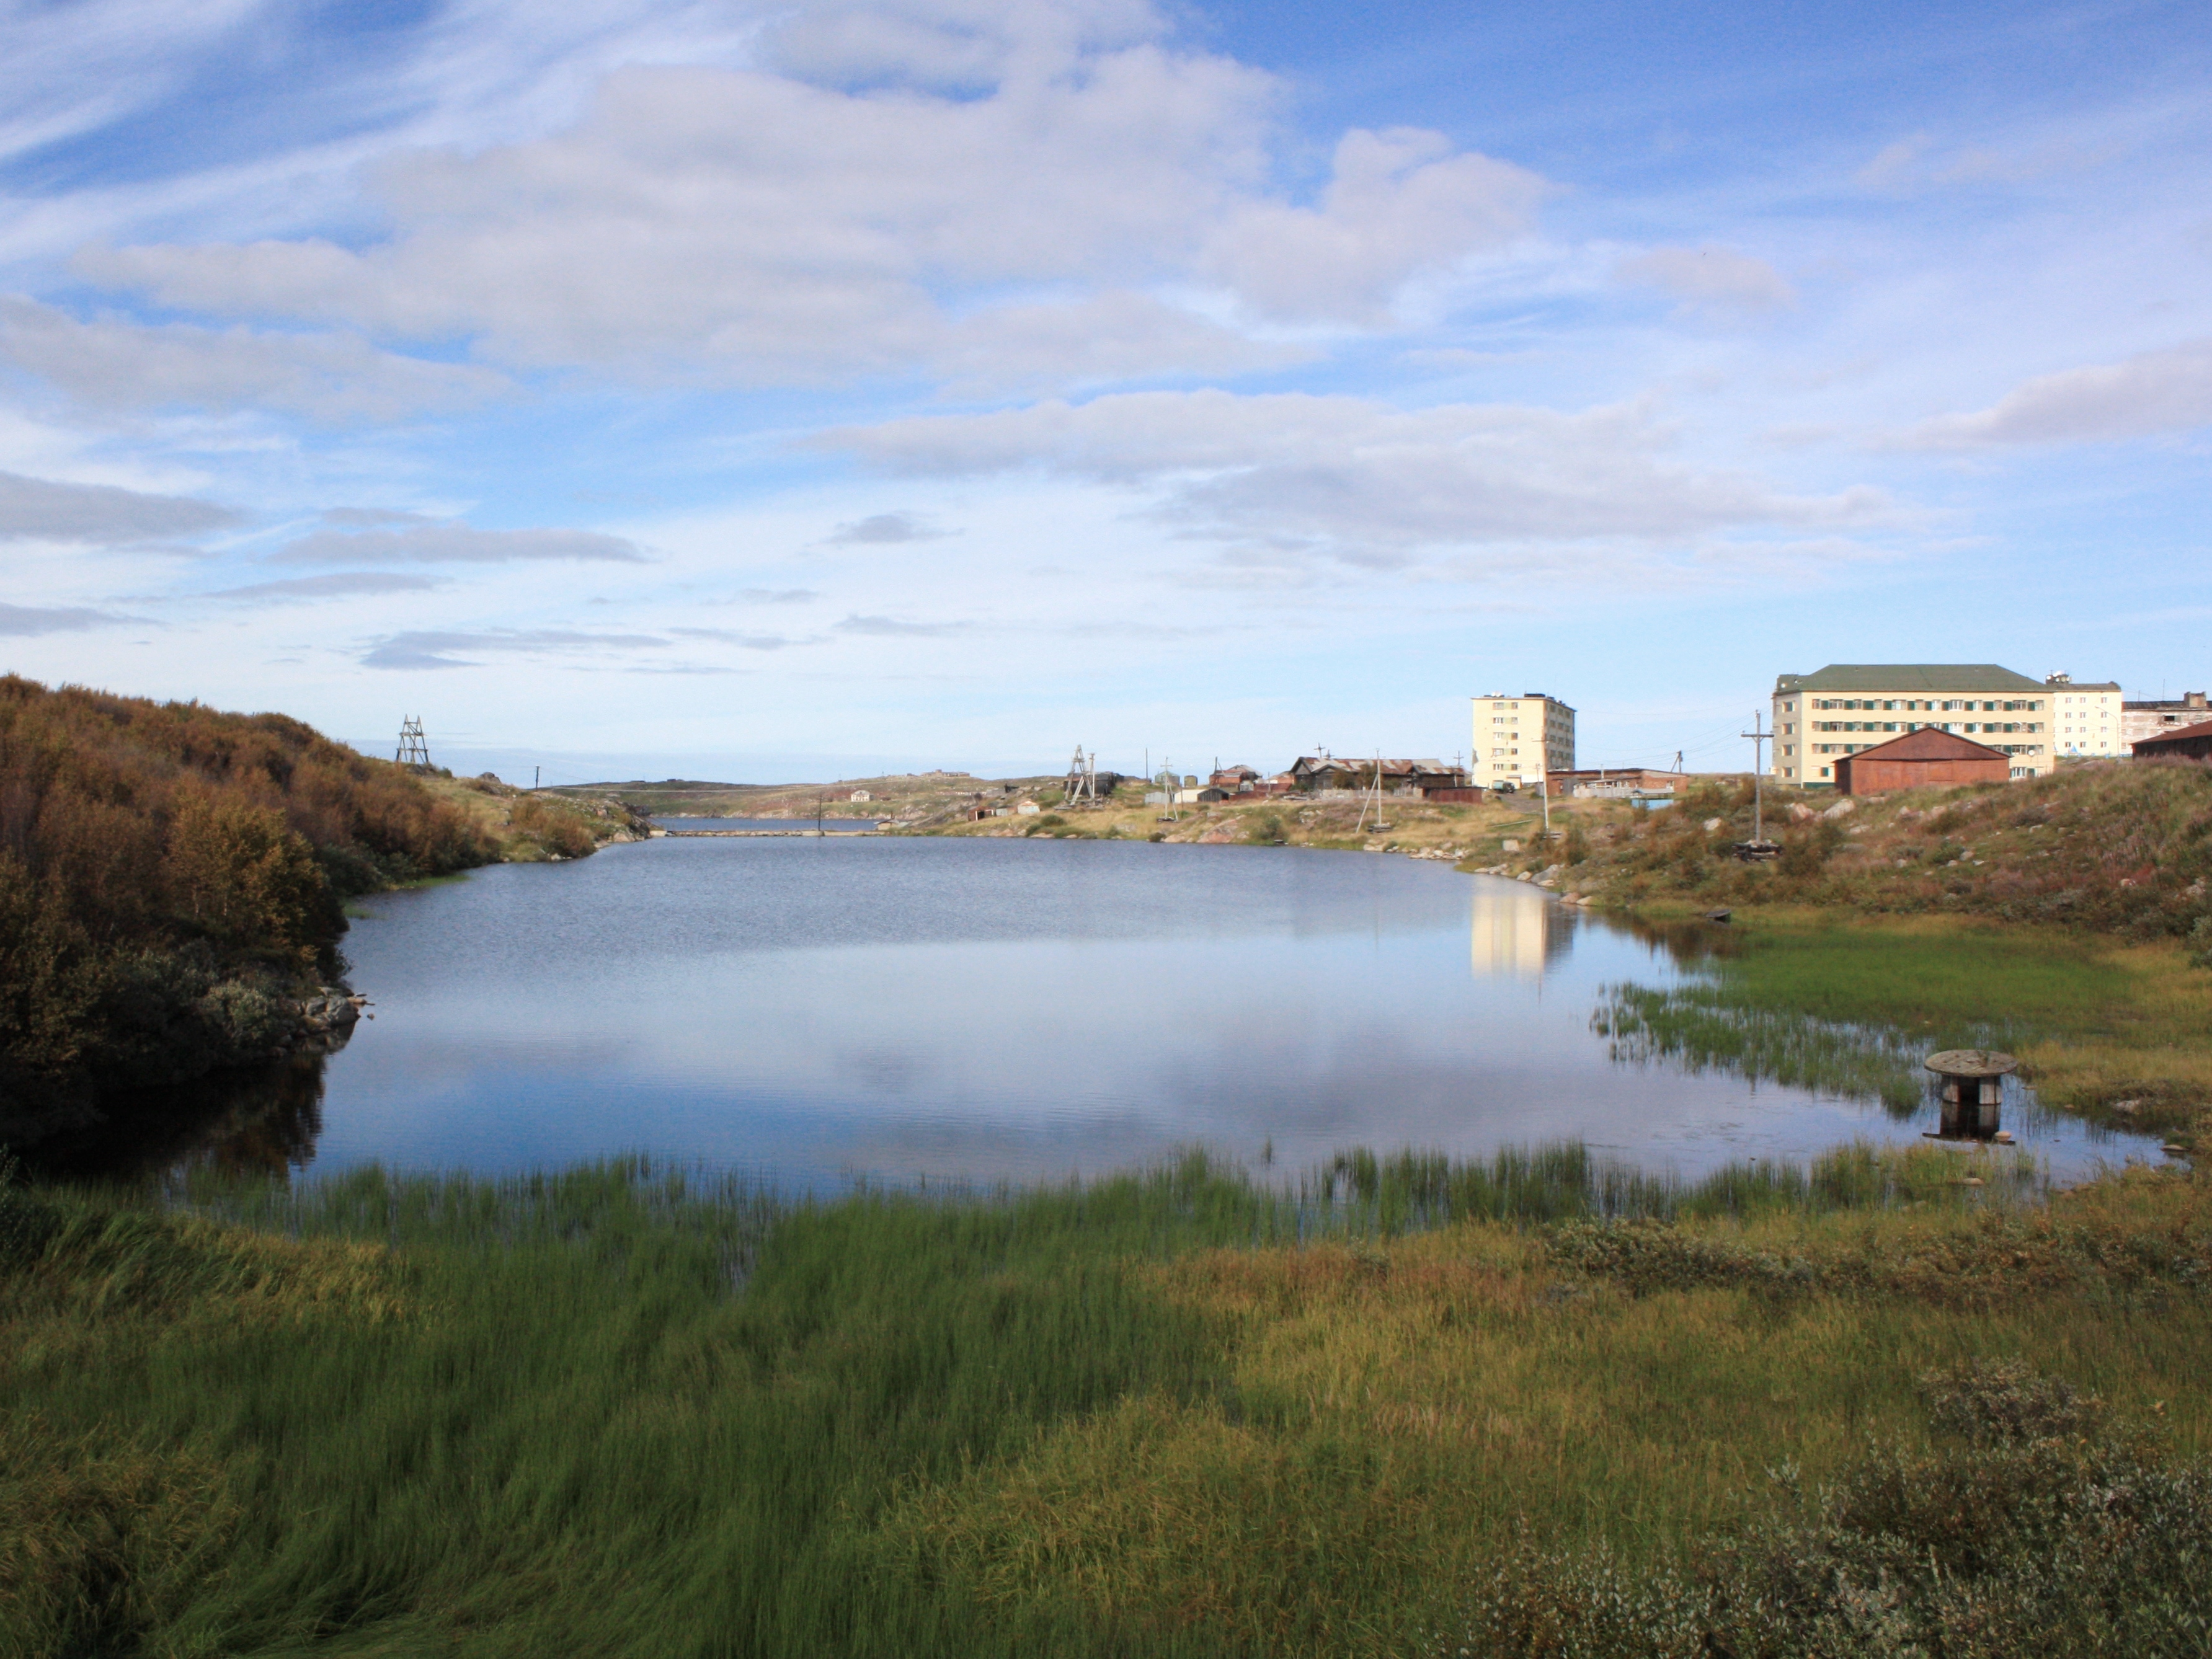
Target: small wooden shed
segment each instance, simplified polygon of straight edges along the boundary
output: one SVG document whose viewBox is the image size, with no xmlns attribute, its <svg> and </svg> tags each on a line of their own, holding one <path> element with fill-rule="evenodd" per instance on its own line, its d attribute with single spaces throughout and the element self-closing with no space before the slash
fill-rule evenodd
<svg viewBox="0 0 2212 1659">
<path fill-rule="evenodd" d="M 1925 727 L 1836 761 L 1836 789 L 1844 795 L 1865 795 L 1926 786 L 2008 782 L 2013 760 L 2005 752 L 1933 727 Z"/>
</svg>

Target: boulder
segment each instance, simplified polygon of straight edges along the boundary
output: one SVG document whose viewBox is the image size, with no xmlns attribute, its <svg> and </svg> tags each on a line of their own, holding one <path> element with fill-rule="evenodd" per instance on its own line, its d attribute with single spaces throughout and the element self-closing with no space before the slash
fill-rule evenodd
<svg viewBox="0 0 2212 1659">
<path fill-rule="evenodd" d="M 1827 820 L 1838 820 L 1848 815 L 1856 810 L 1856 801 L 1850 796 L 1837 801 L 1820 813 L 1819 816 Z"/>
<path fill-rule="evenodd" d="M 1802 823 L 1812 820 L 1817 815 L 1814 808 L 1802 802 L 1792 802 L 1788 808 L 1788 815 L 1792 821 Z"/>
</svg>

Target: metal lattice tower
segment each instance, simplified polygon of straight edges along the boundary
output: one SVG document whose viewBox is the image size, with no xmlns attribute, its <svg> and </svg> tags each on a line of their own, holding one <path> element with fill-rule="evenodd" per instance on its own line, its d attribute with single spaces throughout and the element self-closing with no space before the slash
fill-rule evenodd
<svg viewBox="0 0 2212 1659">
<path fill-rule="evenodd" d="M 403 721 L 396 760 L 401 766 L 428 770 L 432 766 L 420 717 L 408 717 Z"/>
</svg>

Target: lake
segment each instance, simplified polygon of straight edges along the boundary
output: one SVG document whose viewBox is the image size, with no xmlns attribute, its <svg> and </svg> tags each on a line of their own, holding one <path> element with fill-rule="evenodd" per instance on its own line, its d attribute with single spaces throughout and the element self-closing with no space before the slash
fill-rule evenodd
<svg viewBox="0 0 2212 1659">
<path fill-rule="evenodd" d="M 1617 922 L 1568 911 L 1525 885 L 1393 856 L 1037 839 L 808 838 L 653 839 L 568 863 L 492 866 L 459 881 L 371 899 L 344 945 L 374 1015 L 316 1073 L 295 1067 L 282 1113 L 225 1131 L 261 1137 L 231 1155 L 336 1169 L 374 1160 L 410 1168 L 511 1172 L 634 1151 L 759 1172 L 789 1188 L 827 1189 L 853 1179 L 1031 1180 L 1128 1167 L 1194 1144 L 1293 1173 L 1351 1147 L 1437 1148 L 1459 1155 L 1573 1135 L 1640 1164 L 1693 1174 L 1734 1158 L 1803 1157 L 1854 1136 L 1909 1142 L 1934 1118 L 1653 1058 L 1625 1061 L 1590 1023 L 1610 984 L 1665 986 L 1683 972 L 1668 949 Z M 2014 1093 L 2006 1125 L 2063 1174 L 2136 1150 Z"/>
</svg>

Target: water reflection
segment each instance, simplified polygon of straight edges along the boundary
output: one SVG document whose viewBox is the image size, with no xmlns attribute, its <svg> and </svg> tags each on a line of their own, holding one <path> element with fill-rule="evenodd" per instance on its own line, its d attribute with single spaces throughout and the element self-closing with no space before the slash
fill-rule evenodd
<svg viewBox="0 0 2212 1659">
<path fill-rule="evenodd" d="M 295 1056 L 262 1069 L 228 1073 L 183 1085 L 125 1092 L 103 1100 L 103 1121 L 94 1129 L 37 1147 L 40 1168 L 58 1176 L 131 1176 L 203 1166 L 229 1173 L 283 1174 L 313 1162 L 322 1130 L 327 1056 L 319 1053 Z"/>
<path fill-rule="evenodd" d="M 1571 952 L 1577 918 L 1540 893 L 1516 882 L 1510 889 L 1486 881 L 1472 896 L 1469 905 L 1470 957 L 1474 976 L 1540 979 L 1548 966 Z"/>
<path fill-rule="evenodd" d="M 1916 1139 L 1874 1102 L 1660 1048 L 1626 1057 L 1589 1020 L 1613 986 L 1679 987 L 1713 941 L 1573 914 L 1528 886 L 1391 857 L 1134 844 L 814 837 L 664 840 L 615 847 L 576 863 L 494 867 L 455 885 L 381 898 L 347 939 L 356 983 L 379 1006 L 345 1050 L 222 1123 L 198 1155 L 259 1163 L 519 1170 L 636 1150 L 753 1169 L 799 1186 L 869 1176 L 1033 1179 L 1126 1167 L 1194 1143 L 1297 1171 L 1351 1147 L 1432 1148 L 1462 1156 L 1566 1136 L 1688 1175 L 1743 1155 L 1803 1157 L 1856 1135 Z"/>
</svg>

